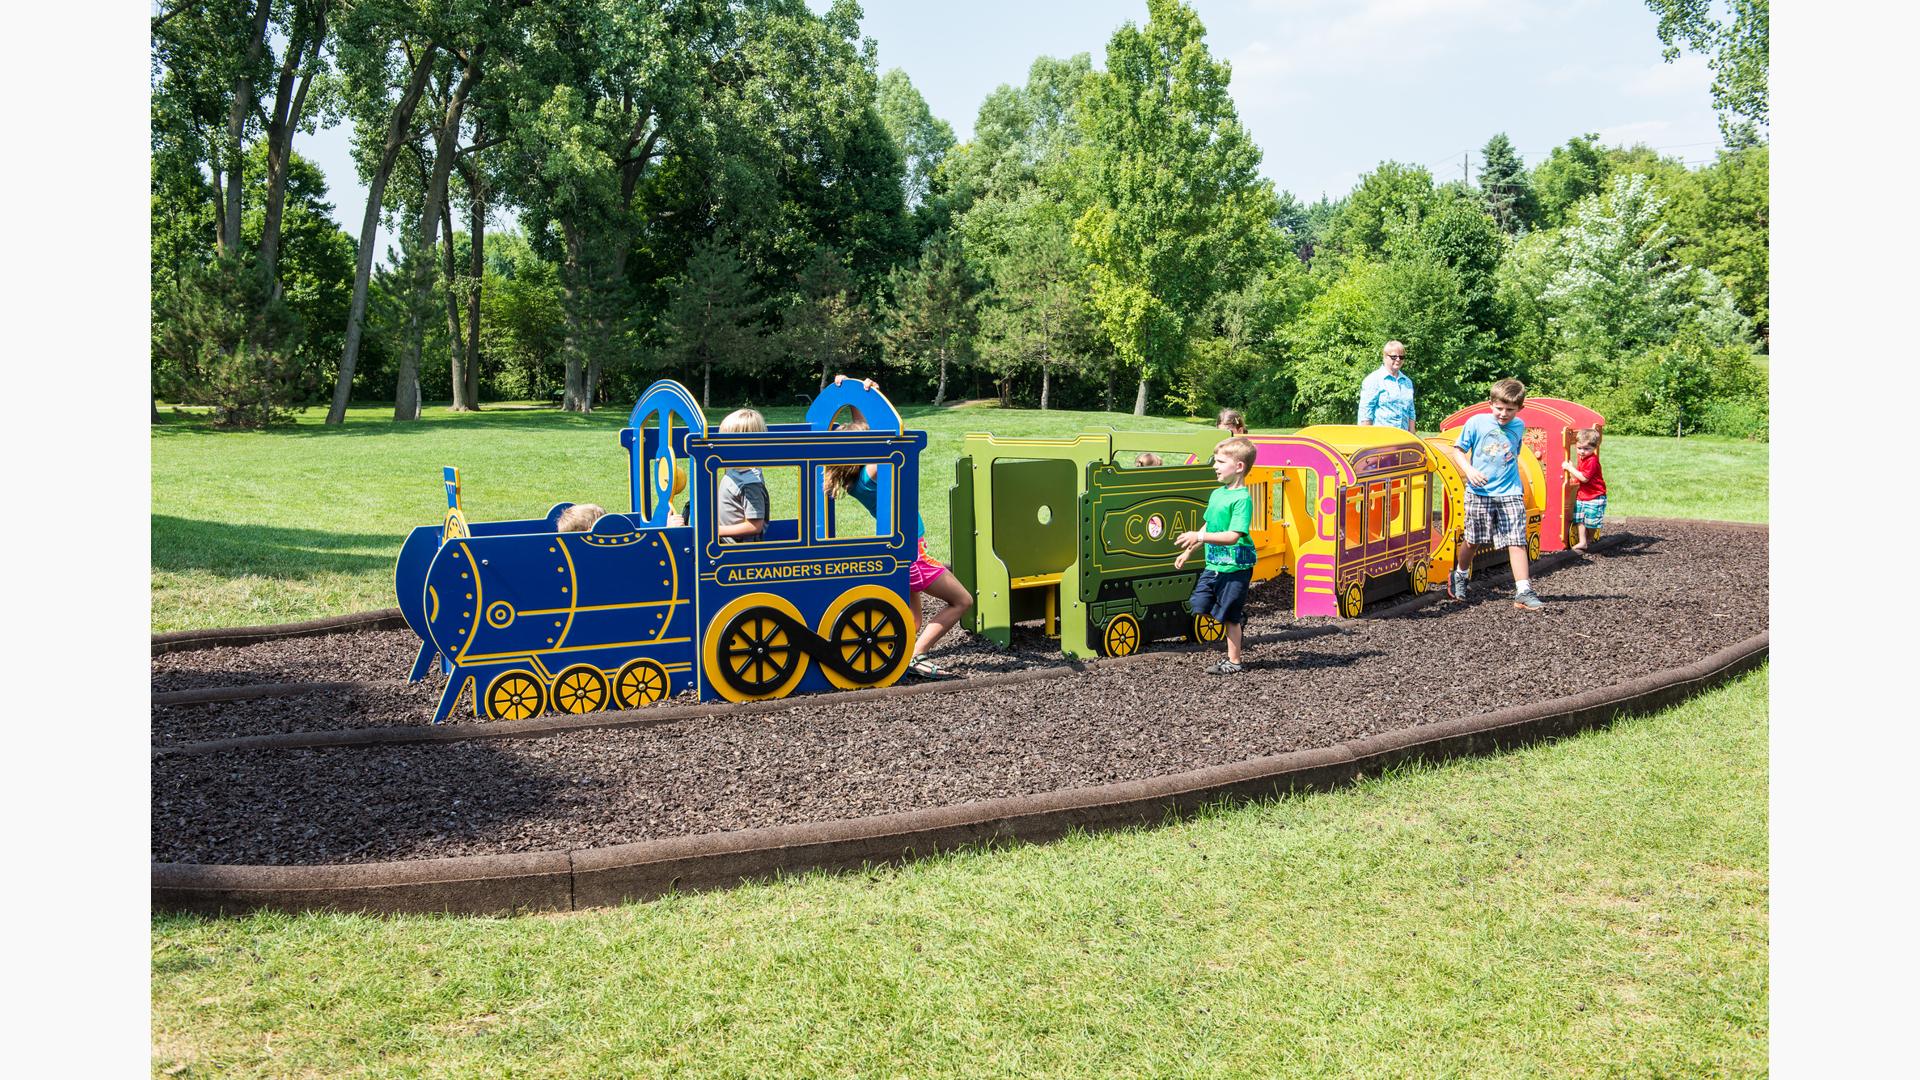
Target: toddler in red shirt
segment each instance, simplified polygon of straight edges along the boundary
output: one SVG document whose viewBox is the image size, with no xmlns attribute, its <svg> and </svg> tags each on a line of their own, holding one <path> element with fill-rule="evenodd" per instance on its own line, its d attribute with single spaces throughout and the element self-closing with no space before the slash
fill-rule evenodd
<svg viewBox="0 0 1920 1080">
<path fill-rule="evenodd" d="M 1578 429 L 1575 434 L 1575 461 L 1563 463 L 1563 468 L 1579 481 L 1574 516 L 1578 529 L 1578 541 L 1571 549 L 1584 553 L 1588 548 L 1591 532 L 1599 530 L 1604 520 L 1607 490 L 1598 453 L 1602 438 L 1601 429 L 1597 428 Z"/>
</svg>

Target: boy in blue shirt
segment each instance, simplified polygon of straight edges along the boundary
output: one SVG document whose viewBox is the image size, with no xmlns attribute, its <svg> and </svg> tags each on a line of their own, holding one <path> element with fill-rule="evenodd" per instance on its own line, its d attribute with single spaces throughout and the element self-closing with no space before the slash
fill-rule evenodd
<svg viewBox="0 0 1920 1080">
<path fill-rule="evenodd" d="M 1206 670 L 1210 674 L 1224 675 L 1240 673 L 1244 601 L 1256 559 L 1256 550 L 1251 539 L 1252 499 L 1245 480 L 1256 458 L 1255 444 L 1243 437 L 1232 437 L 1217 443 L 1211 462 L 1220 485 L 1211 495 L 1203 519 L 1204 529 L 1181 532 L 1175 541 L 1183 549 L 1172 565 L 1181 570 L 1197 546 L 1205 545 L 1205 568 L 1197 580 L 1188 604 L 1193 615 L 1207 615 L 1224 624 L 1227 658 Z"/>
<path fill-rule="evenodd" d="M 1516 585 L 1514 607 L 1535 612 L 1545 606 L 1531 588 L 1526 543 L 1527 512 L 1518 463 L 1526 428 L 1517 415 L 1525 402 L 1525 387 L 1517 378 L 1495 381 L 1490 390 L 1489 413 L 1471 417 L 1453 445 L 1444 448 L 1466 483 L 1464 542 L 1457 547 L 1455 570 L 1450 574 L 1447 593 L 1453 600 L 1465 600 L 1472 558 L 1475 545 L 1507 548 Z"/>
</svg>

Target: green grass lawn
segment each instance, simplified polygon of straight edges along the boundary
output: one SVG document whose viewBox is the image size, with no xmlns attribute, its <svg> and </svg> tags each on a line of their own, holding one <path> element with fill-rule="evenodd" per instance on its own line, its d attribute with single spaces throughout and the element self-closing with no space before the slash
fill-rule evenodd
<svg viewBox="0 0 1920 1080">
<path fill-rule="evenodd" d="M 442 517 L 441 465 L 461 467 L 465 506 L 474 521 L 542 516 L 555 501 L 596 502 L 611 509 L 627 508 L 625 457 L 617 441 L 627 410 L 612 409 L 585 416 L 544 408 L 494 408 L 473 415 L 428 408 L 417 424 L 392 424 L 390 407 L 350 409 L 346 424 L 329 429 L 312 409 L 293 427 L 266 433 L 215 432 L 202 416 L 172 416 L 154 428 L 152 437 L 151 628 L 158 631 L 292 621 L 393 606 L 392 566 L 405 533 Z M 1757 522 L 1767 520 L 1767 445 L 1701 438 L 1678 440 L 1625 436 L 1608 439 L 1604 452 L 1613 515 L 1705 517 Z M 1107 413 L 908 406 L 902 413 L 930 437 L 922 465 L 921 505 L 932 553 L 944 559 L 949 548 L 946 501 L 963 435 L 984 429 L 1003 436 L 1058 436 L 1112 426 L 1125 430 L 1193 430 L 1191 421 Z M 801 420 L 800 408 L 767 410 L 775 423 Z"/>
<path fill-rule="evenodd" d="M 157 917 L 152 932 L 152 1070 L 166 1076 L 1371 1076 L 1396 1077 L 1765 1075 L 1768 1065 L 1767 673 L 1764 669 L 1665 713 L 1515 753 L 1399 772 L 1340 791 L 1242 805 L 1169 826 L 945 857 L 866 875 L 821 876 L 578 914 L 500 919 L 262 915 L 234 920 Z"/>
</svg>

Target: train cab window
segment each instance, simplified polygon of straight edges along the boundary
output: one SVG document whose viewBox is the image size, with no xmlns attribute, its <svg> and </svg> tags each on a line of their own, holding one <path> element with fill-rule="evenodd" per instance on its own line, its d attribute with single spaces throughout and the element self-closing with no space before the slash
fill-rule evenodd
<svg viewBox="0 0 1920 1080">
<path fill-rule="evenodd" d="M 1410 493 L 1408 509 L 1409 528 L 1416 531 L 1421 528 L 1429 513 L 1428 496 L 1428 475 L 1424 474 L 1417 474 L 1410 478 Z"/>
<path fill-rule="evenodd" d="M 880 492 L 884 490 L 897 500 L 894 486 L 894 467 L 890 462 L 847 466 L 817 466 L 821 482 L 822 504 L 826 509 L 825 527 L 820 530 L 817 538 L 823 541 L 869 539 L 879 536 L 876 511 Z M 875 470 L 870 478 L 867 474 L 869 467 Z"/>
<path fill-rule="evenodd" d="M 1310 469 L 1300 470 L 1298 481 L 1301 486 L 1303 506 L 1308 519 L 1317 521 L 1320 511 L 1319 503 L 1320 497 L 1319 474 Z"/>
<path fill-rule="evenodd" d="M 716 530 L 751 516 L 751 510 L 759 508 L 764 500 L 766 529 L 758 536 L 721 537 L 722 543 L 775 542 L 793 543 L 799 540 L 799 517 L 801 502 L 800 466 L 729 467 L 712 486 L 712 512 Z M 762 490 L 754 491 L 756 483 Z"/>
<path fill-rule="evenodd" d="M 1356 486 L 1347 490 L 1345 494 L 1344 532 L 1345 548 L 1354 549 L 1361 547 L 1365 540 L 1365 535 L 1363 515 L 1366 492 L 1363 487 Z"/>
<path fill-rule="evenodd" d="M 1253 523 L 1262 525 L 1269 520 L 1269 489 L 1267 483 L 1258 483 L 1248 485 L 1252 505 L 1250 518 Z"/>
<path fill-rule="evenodd" d="M 1285 503 L 1285 478 L 1283 474 L 1275 473 L 1267 485 L 1268 495 L 1269 520 L 1271 524 L 1278 525 L 1283 523 Z"/>
</svg>

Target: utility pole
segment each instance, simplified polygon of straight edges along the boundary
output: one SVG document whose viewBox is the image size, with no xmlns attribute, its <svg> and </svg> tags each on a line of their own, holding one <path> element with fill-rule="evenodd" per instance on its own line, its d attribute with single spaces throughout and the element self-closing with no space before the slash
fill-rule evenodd
<svg viewBox="0 0 1920 1080">
<path fill-rule="evenodd" d="M 1462 164 L 1463 172 L 1463 185 L 1470 184 L 1468 173 L 1468 157 L 1469 151 L 1463 149 L 1463 160 Z"/>
</svg>

